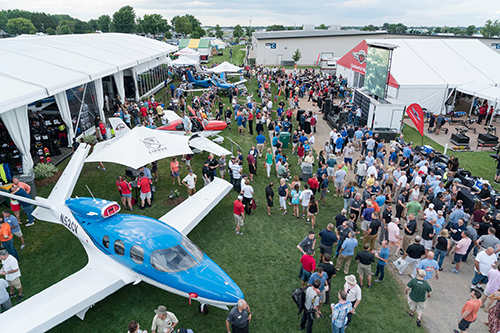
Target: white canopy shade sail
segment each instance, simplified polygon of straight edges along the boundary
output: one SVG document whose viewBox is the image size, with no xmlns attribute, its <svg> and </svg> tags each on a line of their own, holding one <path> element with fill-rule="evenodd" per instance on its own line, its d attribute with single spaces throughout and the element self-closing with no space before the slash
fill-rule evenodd
<svg viewBox="0 0 500 333">
<path fill-rule="evenodd" d="M 124 133 L 120 138 L 116 138 L 96 144 L 93 152 L 86 160 L 86 162 L 111 162 L 131 167 L 136 169 L 154 161 L 169 157 L 193 153 L 188 144 L 189 137 L 179 135 L 171 134 L 165 131 L 155 130 L 140 126 L 135 127 L 131 130 Z"/>
<path fill-rule="evenodd" d="M 199 62 L 190 58 L 184 57 L 186 56 L 182 56 L 177 59 L 171 62 L 171 65 L 174 66 L 179 67 L 188 66 L 192 66 L 198 64 Z"/>
<path fill-rule="evenodd" d="M 193 49 L 187 48 L 185 48 L 180 50 L 173 54 L 176 55 L 180 56 L 193 55 L 198 55 L 199 57 L 200 53 L 199 52 Z"/>
<path fill-rule="evenodd" d="M 230 63 L 226 61 L 224 61 L 224 62 L 217 66 L 213 68 L 207 70 L 207 72 L 218 73 L 233 73 L 241 71 L 244 68 L 241 68 Z"/>
</svg>

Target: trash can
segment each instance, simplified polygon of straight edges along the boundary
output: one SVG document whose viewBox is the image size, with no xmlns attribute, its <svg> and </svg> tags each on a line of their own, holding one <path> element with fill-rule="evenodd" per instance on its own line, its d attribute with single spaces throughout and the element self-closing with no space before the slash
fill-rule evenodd
<svg viewBox="0 0 500 333">
<path fill-rule="evenodd" d="M 22 174 L 15 177 L 19 179 L 19 181 L 23 182 L 27 184 L 31 187 L 31 192 L 29 193 L 32 198 L 35 198 L 37 194 L 37 191 L 36 186 L 34 180 L 34 173 L 32 172 L 27 174 Z"/>
<path fill-rule="evenodd" d="M 301 165 L 301 173 L 299 178 L 302 182 L 303 181 L 307 182 L 311 176 L 313 171 L 313 168 L 312 163 L 302 162 Z"/>
<path fill-rule="evenodd" d="M 279 135 L 279 142 L 283 143 L 282 144 L 282 148 L 287 150 L 291 135 L 289 132 L 281 132 Z"/>
</svg>

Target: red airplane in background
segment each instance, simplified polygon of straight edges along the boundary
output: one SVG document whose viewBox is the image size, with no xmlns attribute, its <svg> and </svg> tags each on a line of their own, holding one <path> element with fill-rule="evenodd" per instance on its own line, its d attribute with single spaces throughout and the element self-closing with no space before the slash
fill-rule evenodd
<svg viewBox="0 0 500 333">
<path fill-rule="evenodd" d="M 226 121 L 212 120 L 205 120 L 197 116 L 194 110 L 189 106 L 187 106 L 190 115 L 190 119 L 192 124 L 192 133 L 201 135 L 207 137 L 215 135 L 224 130 L 227 126 Z M 166 114 L 168 120 L 168 124 L 157 129 L 162 130 L 170 131 L 173 133 L 178 133 L 183 135 L 185 132 L 181 117 L 177 115 L 174 111 L 164 110 L 165 116 Z"/>
</svg>

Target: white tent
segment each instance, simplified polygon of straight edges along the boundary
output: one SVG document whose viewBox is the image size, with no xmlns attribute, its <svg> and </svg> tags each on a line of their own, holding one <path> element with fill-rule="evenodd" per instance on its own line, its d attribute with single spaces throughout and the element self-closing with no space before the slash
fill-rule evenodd
<svg viewBox="0 0 500 333">
<path fill-rule="evenodd" d="M 180 67 L 187 66 L 191 66 L 195 65 L 199 63 L 199 61 L 194 60 L 185 56 L 182 56 L 177 59 L 171 62 L 170 65 L 173 66 Z"/>
<path fill-rule="evenodd" d="M 423 107 L 436 114 L 444 112 L 444 104 L 457 87 L 473 81 L 482 86 L 495 86 L 500 83 L 500 55 L 476 39 L 441 39 L 435 38 L 413 39 L 366 39 L 367 44 L 378 42 L 397 45 L 393 52 L 391 67 L 391 74 L 397 83 L 397 87 L 388 87 L 388 96 L 396 99 L 404 103 L 418 103 Z M 338 72 L 349 78 L 354 70 L 339 66 Z"/>
<path fill-rule="evenodd" d="M 230 63 L 226 61 L 224 61 L 224 62 L 217 66 L 213 68 L 207 70 L 207 72 L 217 73 L 233 73 L 241 71 L 244 68 L 241 68 Z"/>
<path fill-rule="evenodd" d="M 139 126 L 123 133 L 121 137 L 101 142 L 96 145 L 92 154 L 86 160 L 86 162 L 109 162 L 116 163 L 131 167 L 136 169 L 151 162 L 168 157 L 193 153 L 188 144 L 189 137 L 173 134 L 163 131 L 150 129 L 146 127 Z"/>
<path fill-rule="evenodd" d="M 197 51 L 193 49 L 187 48 L 185 48 L 180 50 L 173 54 L 181 57 L 183 56 L 197 61 L 201 60 L 200 59 L 200 53 Z"/>
</svg>

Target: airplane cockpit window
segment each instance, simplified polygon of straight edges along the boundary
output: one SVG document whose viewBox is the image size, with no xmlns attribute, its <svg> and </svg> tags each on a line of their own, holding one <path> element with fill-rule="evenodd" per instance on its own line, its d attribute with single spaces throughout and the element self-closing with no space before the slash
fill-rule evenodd
<svg viewBox="0 0 500 333">
<path fill-rule="evenodd" d="M 185 236 L 181 242 L 181 245 L 189 252 L 190 252 L 197 261 L 201 261 L 203 257 L 203 251 L 196 245 L 190 240 L 186 237 Z"/>
<path fill-rule="evenodd" d="M 184 127 L 182 123 L 181 123 L 177 125 L 176 125 L 175 129 L 178 130 L 184 130 Z"/>
<path fill-rule="evenodd" d="M 192 132 L 198 132 L 202 130 L 203 129 L 199 120 L 195 118 L 191 118 L 192 124 Z"/>
<path fill-rule="evenodd" d="M 114 249 L 116 254 L 120 255 L 118 256 L 123 256 L 125 252 L 125 248 L 124 244 L 122 240 L 116 240 L 114 244 Z"/>
<path fill-rule="evenodd" d="M 105 248 L 109 248 L 110 242 L 109 238 L 106 234 L 103 238 L 103 245 Z"/>
<path fill-rule="evenodd" d="M 179 245 L 168 249 L 154 250 L 151 256 L 151 263 L 154 268 L 159 271 L 168 272 L 177 272 L 186 270 L 196 265 L 197 263 L 195 259 L 190 255 Z"/>
<path fill-rule="evenodd" d="M 144 260 L 144 251 L 142 247 L 138 245 L 134 245 L 130 250 L 130 254 L 131 258 L 134 262 L 138 264 L 142 264 Z"/>
</svg>

